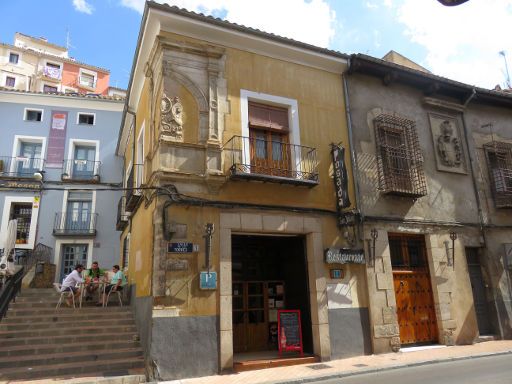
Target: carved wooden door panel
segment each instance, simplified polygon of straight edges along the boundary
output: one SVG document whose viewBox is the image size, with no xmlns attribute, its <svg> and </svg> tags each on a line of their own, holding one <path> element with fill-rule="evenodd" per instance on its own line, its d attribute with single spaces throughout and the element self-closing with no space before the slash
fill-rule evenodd
<svg viewBox="0 0 512 384">
<path fill-rule="evenodd" d="M 250 136 L 251 171 L 260 174 L 265 174 L 284 177 L 291 177 L 291 158 L 290 147 L 288 144 L 288 137 L 284 134 L 258 129 L 250 129 Z"/>
<path fill-rule="evenodd" d="M 433 343 L 438 341 L 438 331 L 429 271 L 426 259 L 426 250 L 423 236 L 391 235 L 389 236 L 393 273 L 394 288 L 397 307 L 397 315 L 400 333 L 401 344 Z"/>
</svg>

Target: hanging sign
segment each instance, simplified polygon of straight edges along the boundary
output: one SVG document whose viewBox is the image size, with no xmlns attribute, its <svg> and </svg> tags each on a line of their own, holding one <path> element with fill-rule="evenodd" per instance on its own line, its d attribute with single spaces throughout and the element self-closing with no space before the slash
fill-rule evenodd
<svg viewBox="0 0 512 384">
<path fill-rule="evenodd" d="M 345 162 L 345 148 L 339 145 L 331 144 L 331 148 L 333 165 L 334 183 L 336 195 L 337 205 L 338 214 L 340 214 L 342 209 L 350 206 L 350 201 L 348 193 L 348 179 L 346 167 Z"/>
<path fill-rule="evenodd" d="M 278 310 L 278 340 L 279 354 L 281 355 L 284 350 L 284 352 L 291 351 L 299 351 L 302 357 L 303 354 L 303 346 L 301 326 L 301 321 L 300 310 Z"/>
<path fill-rule="evenodd" d="M 348 263 L 355 264 L 365 264 L 365 258 L 363 249 L 337 248 L 329 248 L 325 250 L 325 262 L 328 264 L 344 264 Z"/>
<path fill-rule="evenodd" d="M 199 250 L 199 246 L 194 244 L 190 242 L 169 242 L 168 245 L 167 252 L 170 253 L 187 253 L 198 252 Z"/>
<path fill-rule="evenodd" d="M 66 132 L 68 113 L 59 111 L 52 111 L 48 144 L 46 167 L 51 168 L 61 168 L 63 165 L 66 136 Z"/>
</svg>

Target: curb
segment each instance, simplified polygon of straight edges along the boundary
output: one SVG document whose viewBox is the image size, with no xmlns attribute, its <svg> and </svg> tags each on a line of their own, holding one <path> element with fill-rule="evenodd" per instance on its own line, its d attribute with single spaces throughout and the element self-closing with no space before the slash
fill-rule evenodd
<svg viewBox="0 0 512 384">
<path fill-rule="evenodd" d="M 422 361 L 380 367 L 364 369 L 365 370 L 355 370 L 311 377 L 294 379 L 292 380 L 266 382 L 261 384 L 298 384 L 309 383 L 317 381 L 335 379 L 349 377 L 366 374 L 393 370 L 397 369 L 429 365 L 446 362 L 460 361 L 485 357 L 507 355 L 512 354 L 512 350 L 505 351 L 482 353 L 474 355 L 458 357 L 451 357 L 439 359 L 426 360 Z"/>
</svg>

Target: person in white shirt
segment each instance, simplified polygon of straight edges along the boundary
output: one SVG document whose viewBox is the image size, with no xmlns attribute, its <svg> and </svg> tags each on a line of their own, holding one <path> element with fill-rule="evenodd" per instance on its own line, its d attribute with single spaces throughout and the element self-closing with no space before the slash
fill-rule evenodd
<svg viewBox="0 0 512 384">
<path fill-rule="evenodd" d="M 76 285 L 83 282 L 81 275 L 83 270 L 83 266 L 79 263 L 72 272 L 64 278 L 61 288 L 61 292 L 70 291 L 72 292 L 76 301 L 79 298 L 80 290 Z M 71 306 L 72 302 L 72 298 L 70 297 L 66 299 L 67 306 Z"/>
</svg>

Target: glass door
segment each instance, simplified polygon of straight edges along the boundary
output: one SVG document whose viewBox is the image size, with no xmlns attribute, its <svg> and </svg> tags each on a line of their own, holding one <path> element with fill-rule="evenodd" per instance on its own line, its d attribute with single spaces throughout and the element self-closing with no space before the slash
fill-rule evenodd
<svg viewBox="0 0 512 384">
<path fill-rule="evenodd" d="M 66 216 L 66 230 L 73 232 L 80 232 L 89 231 L 90 227 L 91 215 L 91 201 L 68 201 Z"/>
<path fill-rule="evenodd" d="M 88 244 L 64 244 L 62 247 L 62 254 L 61 271 L 60 282 L 66 276 L 73 271 L 76 265 L 79 264 L 86 265 L 87 260 Z"/>
<path fill-rule="evenodd" d="M 94 175 L 95 167 L 95 147 L 80 146 L 76 146 L 75 149 L 73 164 L 73 170 L 72 177 L 76 179 L 92 179 Z"/>
<path fill-rule="evenodd" d="M 17 176 L 22 177 L 32 177 L 34 173 L 40 170 L 41 160 L 41 153 L 42 147 L 40 143 L 21 142 L 19 155 L 16 161 L 16 172 Z"/>
</svg>

